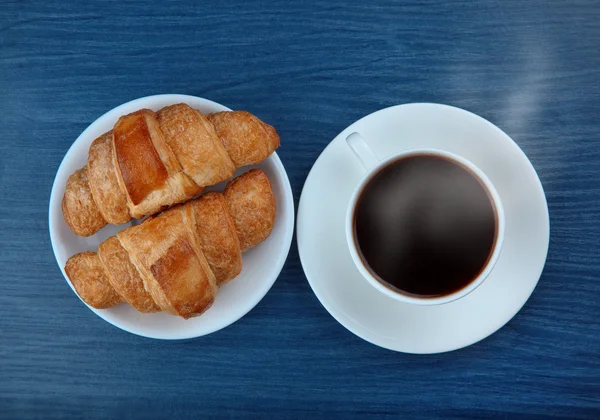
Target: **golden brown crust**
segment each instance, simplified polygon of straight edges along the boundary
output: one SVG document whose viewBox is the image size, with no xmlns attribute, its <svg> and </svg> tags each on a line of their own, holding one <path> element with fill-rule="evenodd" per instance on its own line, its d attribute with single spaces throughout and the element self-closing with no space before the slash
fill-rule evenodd
<svg viewBox="0 0 600 420">
<path fill-rule="evenodd" d="M 89 236 L 95 233 L 108 222 L 113 223 L 124 223 L 132 217 L 137 218 L 154 214 L 172 205 L 186 201 L 202 191 L 202 186 L 217 183 L 233 175 L 235 167 L 258 163 L 270 155 L 279 145 L 279 137 L 273 127 L 244 111 L 220 112 L 206 117 L 183 103 L 163 108 L 157 116 L 152 110 L 144 109 L 120 118 L 114 128 L 112 137 L 107 133 L 94 141 L 88 157 L 89 171 L 89 181 L 81 172 L 73 175 L 63 198 L 63 211 L 66 221 L 74 232 L 81 236 Z"/>
<path fill-rule="evenodd" d="M 134 265 L 130 261 L 127 251 L 124 249 L 116 236 L 112 236 L 99 245 L 98 254 L 107 278 L 114 289 L 119 294 L 138 311 L 146 313 L 160 311 L 160 309 L 154 302 L 149 293 L 145 290 L 143 281 Z"/>
<path fill-rule="evenodd" d="M 127 193 L 129 211 L 133 217 L 138 218 L 155 213 L 171 205 L 182 202 L 197 194 L 202 190 L 184 173 L 177 159 L 166 142 L 153 111 L 144 109 L 120 118 L 114 126 L 114 153 L 118 168 L 117 174 L 121 186 Z"/>
<path fill-rule="evenodd" d="M 87 165 L 72 174 L 69 178 L 66 185 L 62 203 L 62 211 L 65 220 L 73 232 L 80 236 L 89 236 L 95 233 L 107 224 L 93 198 L 88 179 L 87 170 Z"/>
<path fill-rule="evenodd" d="M 207 118 L 198 111 L 183 103 L 162 108 L 157 114 L 158 121 L 167 143 L 176 156 L 184 171 L 198 186 L 207 186 L 216 184 L 230 178 L 235 173 L 235 167 Z"/>
<path fill-rule="evenodd" d="M 113 157 L 113 137 L 112 130 L 95 139 L 90 147 L 88 157 L 88 175 L 90 188 L 94 199 L 103 217 L 108 223 L 115 224 L 120 224 L 129 221 L 131 217 L 127 205 L 127 199 L 118 182 L 115 164 Z"/>
<path fill-rule="evenodd" d="M 239 242 L 234 223 L 229 213 L 226 201 L 222 193 L 214 192 L 208 192 L 197 199 L 189 202 L 184 206 L 188 216 L 192 221 L 195 233 L 199 240 L 200 246 L 219 285 L 223 284 L 234 278 L 242 271 L 242 256 Z"/>
<path fill-rule="evenodd" d="M 261 170 L 252 170 L 231 181 L 223 193 L 211 192 L 197 199 L 170 209 L 155 217 L 149 217 L 139 225 L 128 228 L 109 238 L 100 245 L 97 254 L 87 252 L 75 255 L 66 262 L 65 270 L 77 292 L 85 302 L 97 308 L 109 308 L 125 300 L 142 312 L 153 312 L 161 309 L 173 314 L 187 318 L 201 314 L 213 304 L 219 285 L 236 276 L 242 270 L 241 250 L 254 246 L 264 240 L 271 233 L 275 215 L 275 203 L 269 180 Z"/>
<path fill-rule="evenodd" d="M 152 111 L 146 110 L 141 110 L 134 113 L 120 117 L 114 127 L 114 153 L 124 187 L 132 204 L 137 205 L 153 191 L 163 187 L 169 175 L 167 169 L 161 159 L 152 141 L 146 119 L 145 114 Z"/>
<path fill-rule="evenodd" d="M 170 313 L 187 318 L 201 314 L 212 304 L 217 291 L 216 280 L 203 254 L 190 236 L 189 230 L 184 221 L 182 206 L 177 206 L 148 221 L 120 232 L 117 236 L 129 254 L 131 260 L 142 276 L 145 288 L 160 307 Z"/>
<path fill-rule="evenodd" d="M 269 180 L 265 173 L 256 168 L 230 181 L 226 187 L 224 193 L 228 208 L 236 228 L 242 252 L 257 245 L 268 237 L 274 225 L 276 206 L 275 200 Z"/>
<path fill-rule="evenodd" d="M 279 147 L 280 141 L 279 137 L 275 129 L 271 126 L 263 122 L 253 115 L 245 111 L 226 111 L 208 115 L 207 118 L 213 126 L 225 149 L 236 167 L 240 167 L 259 163 L 268 157 L 273 151 Z"/>
<path fill-rule="evenodd" d="M 166 253 L 153 264 L 150 269 L 154 277 L 176 311 L 177 315 L 187 319 L 191 317 L 200 315 L 208 309 L 214 301 L 217 290 L 216 283 L 211 282 L 207 274 L 210 270 L 204 267 L 201 260 L 194 251 L 190 243 L 183 238 L 179 238 L 167 249 Z"/>
<path fill-rule="evenodd" d="M 176 316 L 176 312 L 156 282 L 149 268 L 152 264 L 151 263 L 152 258 L 144 258 L 149 256 L 152 245 L 146 236 L 151 235 L 151 240 L 156 241 L 156 248 L 163 249 L 162 242 L 168 241 L 168 230 L 177 223 L 177 217 L 168 217 L 173 214 L 169 211 L 167 211 L 158 216 L 146 219 L 142 224 L 128 228 L 118 233 L 117 237 L 129 255 L 131 261 L 138 271 L 144 283 L 144 287 L 150 294 L 157 305 L 163 310 Z M 156 232 L 156 228 L 162 229 Z"/>
<path fill-rule="evenodd" d="M 110 308 L 122 302 L 120 295 L 114 290 L 106 277 L 98 256 L 92 252 L 84 252 L 72 256 L 67 262 L 65 266 L 65 271 L 77 293 L 87 304 L 95 308 L 100 309 Z"/>
</svg>

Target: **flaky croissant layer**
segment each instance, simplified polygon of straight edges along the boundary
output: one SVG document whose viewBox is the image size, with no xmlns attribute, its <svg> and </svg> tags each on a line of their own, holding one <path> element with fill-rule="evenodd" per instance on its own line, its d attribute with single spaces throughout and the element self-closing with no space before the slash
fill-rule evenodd
<svg viewBox="0 0 600 420">
<path fill-rule="evenodd" d="M 209 192 L 182 205 L 175 206 L 154 217 L 149 218 L 139 225 L 130 227 L 109 238 L 99 246 L 98 253 L 86 252 L 73 255 L 65 264 L 65 271 L 79 296 L 89 305 L 99 309 L 109 308 L 126 301 L 141 312 L 152 312 L 163 311 L 186 318 L 200 315 L 213 304 L 219 286 L 237 276 L 242 270 L 242 252 L 257 245 L 268 237 L 273 227 L 276 207 L 275 200 L 268 177 L 261 171 L 254 169 L 230 181 L 223 192 Z"/>
<path fill-rule="evenodd" d="M 184 202 L 201 192 L 203 188 L 229 179 L 239 167 L 259 163 L 268 157 L 279 145 L 279 137 L 274 128 L 246 111 L 220 112 L 206 116 L 185 104 L 177 104 L 163 108 L 157 112 L 145 109 L 121 117 L 111 131 L 94 140 L 89 150 L 87 165 L 71 175 L 67 182 L 62 203 L 62 210 L 66 222 L 76 235 L 89 236 L 95 233 L 108 223 L 117 224 L 156 213 L 171 205 Z"/>
</svg>

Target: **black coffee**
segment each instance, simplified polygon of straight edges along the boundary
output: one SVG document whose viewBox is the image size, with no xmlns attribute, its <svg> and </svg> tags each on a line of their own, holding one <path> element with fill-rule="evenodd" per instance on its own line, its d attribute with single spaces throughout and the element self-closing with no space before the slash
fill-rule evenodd
<svg viewBox="0 0 600 420">
<path fill-rule="evenodd" d="M 377 172 L 365 186 L 358 199 L 354 214 L 355 242 L 366 267 L 385 285 L 401 293 L 423 297 L 439 297 L 458 291 L 473 281 L 485 267 L 490 257 L 496 240 L 497 226 L 495 208 L 487 191 L 478 178 L 466 167 L 442 157 L 423 154 L 398 159 Z"/>
</svg>

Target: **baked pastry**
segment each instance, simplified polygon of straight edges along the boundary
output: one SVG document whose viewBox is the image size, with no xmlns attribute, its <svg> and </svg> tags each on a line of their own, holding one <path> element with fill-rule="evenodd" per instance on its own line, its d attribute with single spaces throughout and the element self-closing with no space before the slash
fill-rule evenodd
<svg viewBox="0 0 600 420">
<path fill-rule="evenodd" d="M 267 158 L 279 145 L 279 137 L 274 128 L 246 111 L 221 112 L 206 116 L 185 104 L 177 104 L 163 108 L 157 112 L 145 109 L 120 117 L 112 130 L 95 139 L 89 150 L 87 166 L 75 172 L 67 182 L 62 203 L 63 214 L 66 222 L 78 236 L 91 236 L 108 223 L 116 224 L 125 223 L 131 219 L 152 215 L 172 205 L 183 202 L 200 193 L 204 187 L 216 184 L 230 178 L 239 167 L 258 163 Z"/>
<path fill-rule="evenodd" d="M 268 237 L 274 225 L 276 204 L 269 180 L 261 170 L 254 169 L 228 182 L 224 192 L 209 192 L 182 205 L 175 206 L 154 217 L 149 217 L 139 225 L 130 227 L 109 238 L 99 246 L 98 253 L 86 252 L 73 255 L 65 264 L 65 271 L 79 296 L 89 305 L 99 309 L 108 308 L 127 301 L 140 312 L 152 312 L 163 311 L 186 318 L 200 315 L 213 304 L 219 286 L 236 277 L 242 270 L 242 251 L 253 247 Z"/>
</svg>

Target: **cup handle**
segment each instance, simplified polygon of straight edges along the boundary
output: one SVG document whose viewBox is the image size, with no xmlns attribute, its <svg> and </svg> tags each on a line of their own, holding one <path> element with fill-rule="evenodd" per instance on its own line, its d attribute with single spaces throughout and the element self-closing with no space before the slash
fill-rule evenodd
<svg viewBox="0 0 600 420">
<path fill-rule="evenodd" d="M 357 132 L 353 132 L 345 139 L 348 145 L 352 151 L 364 168 L 365 170 L 369 170 L 382 160 L 374 153 L 374 152 L 363 137 Z"/>
</svg>

